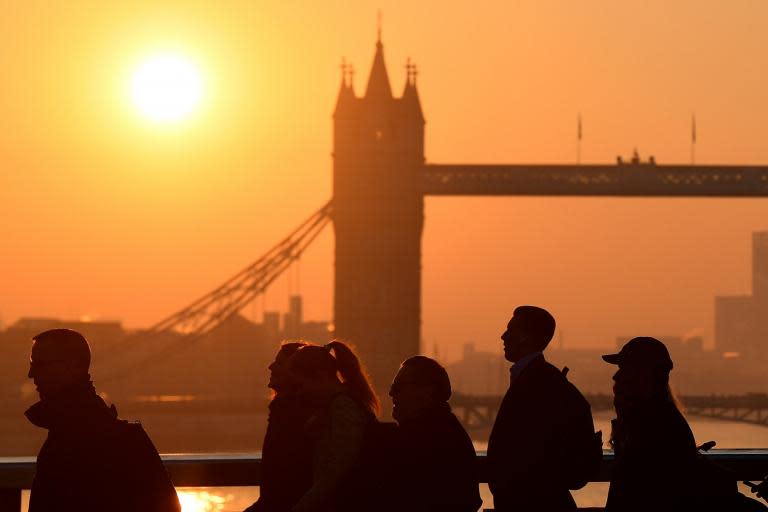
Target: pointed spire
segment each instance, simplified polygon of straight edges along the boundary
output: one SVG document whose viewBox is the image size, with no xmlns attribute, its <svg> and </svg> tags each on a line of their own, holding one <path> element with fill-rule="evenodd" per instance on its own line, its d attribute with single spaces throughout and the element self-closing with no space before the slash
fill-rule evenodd
<svg viewBox="0 0 768 512">
<path fill-rule="evenodd" d="M 408 57 L 406 61 L 405 70 L 406 68 L 406 87 L 412 85 L 412 71 L 414 70 L 415 66 L 412 62 L 410 57 Z"/>
<path fill-rule="evenodd" d="M 414 87 L 413 77 L 413 73 L 415 66 L 411 60 L 409 56 L 406 61 L 405 67 L 406 73 L 406 80 L 404 88 L 402 97 L 404 98 L 410 94 L 410 90 Z"/>
<path fill-rule="evenodd" d="M 409 115 L 414 115 L 423 120 L 423 114 L 418 93 L 416 86 L 416 79 L 418 72 L 415 64 L 408 57 L 406 64 L 406 81 L 401 100 L 405 112 Z"/>
<path fill-rule="evenodd" d="M 347 62 L 343 57 L 340 65 L 341 73 L 341 82 L 336 105 L 335 114 L 338 114 L 344 110 L 345 110 L 350 101 L 354 99 L 354 94 L 352 86 L 352 78 L 354 74 L 354 70 L 351 64 Z"/>
<path fill-rule="evenodd" d="M 349 63 L 347 69 L 348 83 L 348 87 L 349 89 L 352 93 L 354 96 L 354 83 L 355 69 L 353 64 Z"/>
<path fill-rule="evenodd" d="M 383 50 L 383 45 L 380 39 L 376 42 L 376 51 L 370 73 L 365 95 L 366 99 L 373 100 L 383 99 L 387 100 L 392 98 L 392 92 L 384 59 Z"/>
<path fill-rule="evenodd" d="M 342 57 L 341 64 L 340 63 L 341 77 L 341 87 L 342 89 L 346 87 L 347 85 L 347 73 L 349 64 L 347 62 L 345 57 Z"/>
</svg>

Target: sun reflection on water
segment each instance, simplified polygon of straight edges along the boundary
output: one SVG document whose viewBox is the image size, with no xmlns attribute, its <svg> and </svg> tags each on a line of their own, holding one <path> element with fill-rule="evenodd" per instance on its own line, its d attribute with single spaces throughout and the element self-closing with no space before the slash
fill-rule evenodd
<svg viewBox="0 0 768 512">
<path fill-rule="evenodd" d="M 212 493 L 206 490 L 177 490 L 177 494 L 182 508 L 182 512 L 224 512 L 226 503 L 232 501 L 233 497 L 231 494 L 223 495 Z"/>
</svg>

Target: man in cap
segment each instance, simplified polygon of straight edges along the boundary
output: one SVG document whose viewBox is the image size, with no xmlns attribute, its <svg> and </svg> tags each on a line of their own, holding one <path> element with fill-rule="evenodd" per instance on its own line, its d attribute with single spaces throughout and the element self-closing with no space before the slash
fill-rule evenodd
<svg viewBox="0 0 768 512">
<path fill-rule="evenodd" d="M 555 332 L 555 320 L 547 310 L 533 306 L 517 307 L 501 338 L 503 342 L 505 358 L 514 363 L 510 370 L 510 386 L 501 403 L 489 440 L 487 462 L 490 489 L 494 499 L 494 509 L 501 512 L 565 511 L 576 510 L 576 505 L 569 490 L 582 487 L 598 468 L 602 456 L 600 432 L 595 433 L 589 404 L 575 386 L 566 379 L 565 373 L 546 361 L 543 354 Z"/>
<path fill-rule="evenodd" d="M 140 425 L 119 420 L 114 405 L 109 408 L 96 392 L 89 375 L 91 354 L 89 345 L 80 333 L 67 329 L 53 329 L 37 335 L 33 339 L 28 376 L 36 385 L 41 400 L 25 411 L 26 416 L 34 425 L 48 430 L 48 435 L 37 457 L 36 471 L 32 486 L 29 508 L 30 512 L 74 511 L 83 512 L 109 511 L 128 512 L 148 511 L 155 512 L 179 512 L 180 506 L 169 477 L 154 446 Z"/>
<path fill-rule="evenodd" d="M 659 340 L 649 337 L 637 337 L 626 343 L 618 353 L 603 356 L 604 361 L 619 366 L 614 376 L 614 403 L 617 417 L 612 422 L 611 442 L 616 455 L 606 507 L 606 511 L 683 510 L 694 498 L 694 476 L 698 454 L 693 435 L 675 400 L 669 385 L 669 376 L 673 363 L 665 345 Z"/>
</svg>

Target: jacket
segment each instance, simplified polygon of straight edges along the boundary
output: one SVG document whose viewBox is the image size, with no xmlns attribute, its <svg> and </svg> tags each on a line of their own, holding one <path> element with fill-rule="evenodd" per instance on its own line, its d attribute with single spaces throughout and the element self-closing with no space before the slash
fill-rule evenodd
<svg viewBox="0 0 768 512">
<path fill-rule="evenodd" d="M 519 376 L 513 380 L 503 399 L 489 439 L 487 460 L 490 489 L 494 498 L 495 510 L 520 512 L 546 510 L 552 512 L 575 510 L 576 506 L 564 477 L 568 451 L 565 443 L 569 436 L 570 411 L 577 409 L 583 410 L 586 401 L 577 388 L 570 383 L 557 368 L 540 356 L 532 360 Z"/>
<path fill-rule="evenodd" d="M 394 487 L 396 502 L 391 509 L 406 512 L 476 512 L 482 504 L 479 492 L 479 481 L 476 465 L 476 453 L 470 438 L 447 403 L 440 403 L 424 411 L 416 417 L 401 421 L 397 430 L 397 459 L 393 469 L 395 483 Z"/>
<path fill-rule="evenodd" d="M 694 437 L 685 419 L 675 405 L 667 401 L 656 401 L 638 405 L 613 422 L 615 458 L 606 506 L 606 511 L 665 510 L 682 510 L 683 503 L 693 498 L 698 455 Z"/>
<path fill-rule="evenodd" d="M 96 393 L 92 385 L 87 382 L 73 387 L 52 398 L 37 403 L 24 413 L 34 425 L 48 430 L 48 435 L 39 453 L 30 497 L 29 512 L 59 512 L 66 511 L 91 512 L 180 512 L 180 505 L 170 479 L 154 446 L 140 425 L 119 420 L 114 406 L 108 407 Z"/>
<path fill-rule="evenodd" d="M 255 504 L 248 508 L 246 512 L 288 512 L 309 489 L 312 483 L 313 446 L 305 432 L 307 422 L 314 411 L 298 394 L 276 395 L 270 404 L 267 429 L 262 448 L 262 477 L 259 500 Z"/>
</svg>

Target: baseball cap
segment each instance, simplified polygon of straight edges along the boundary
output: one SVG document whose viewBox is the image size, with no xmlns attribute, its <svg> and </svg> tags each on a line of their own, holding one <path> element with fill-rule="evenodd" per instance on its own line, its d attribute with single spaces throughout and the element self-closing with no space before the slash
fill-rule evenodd
<svg viewBox="0 0 768 512">
<path fill-rule="evenodd" d="M 611 364 L 621 365 L 626 364 L 640 364 L 648 366 L 654 366 L 670 370 L 673 368 L 673 363 L 666 347 L 660 340 L 650 337 L 635 337 L 626 343 L 618 353 L 605 355 L 602 356 L 603 360 Z"/>
</svg>

